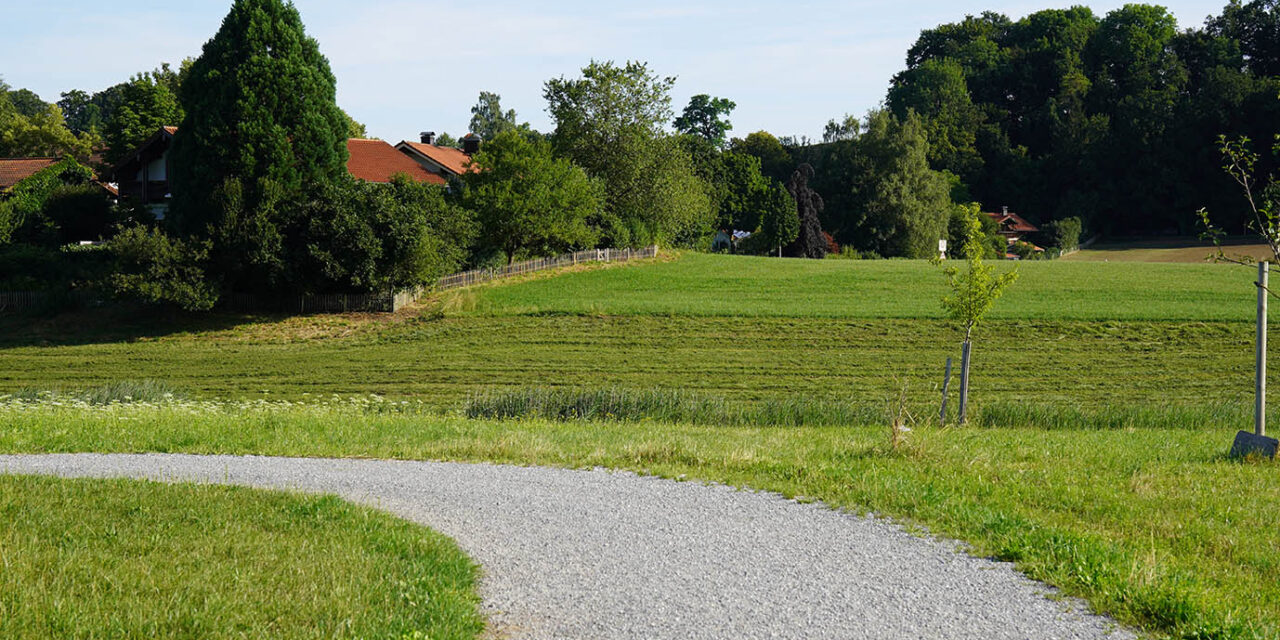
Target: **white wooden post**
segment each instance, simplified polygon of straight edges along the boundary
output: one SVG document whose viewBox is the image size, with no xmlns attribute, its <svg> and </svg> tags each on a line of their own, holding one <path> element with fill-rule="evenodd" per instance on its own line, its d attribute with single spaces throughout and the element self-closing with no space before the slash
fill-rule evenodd
<svg viewBox="0 0 1280 640">
<path fill-rule="evenodd" d="M 1259 436 L 1265 436 L 1266 396 L 1267 321 L 1267 306 L 1269 263 L 1264 261 L 1258 264 L 1258 277 L 1256 361 L 1255 433 Z"/>
</svg>

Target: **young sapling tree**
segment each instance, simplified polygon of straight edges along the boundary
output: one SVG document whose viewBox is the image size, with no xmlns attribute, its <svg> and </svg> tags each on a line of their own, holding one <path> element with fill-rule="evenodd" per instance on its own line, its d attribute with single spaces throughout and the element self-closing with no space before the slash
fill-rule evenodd
<svg viewBox="0 0 1280 640">
<path fill-rule="evenodd" d="M 964 424 L 967 418 L 971 342 L 974 329 L 1004 291 L 1019 276 L 1016 270 L 997 275 L 993 266 L 984 263 L 982 258 L 985 240 L 979 218 L 981 214 L 977 204 L 966 205 L 965 234 L 961 252 L 966 259 L 965 268 L 947 267 L 944 271 L 950 291 L 943 296 L 941 302 L 949 317 L 963 328 L 960 392 L 959 423 Z"/>
<path fill-rule="evenodd" d="M 1233 140 L 1219 135 L 1220 148 L 1225 163 L 1223 168 L 1242 189 L 1251 215 L 1247 226 L 1262 236 L 1271 253 L 1271 261 L 1280 264 L 1280 183 L 1273 176 L 1259 183 L 1255 168 L 1260 156 L 1250 148 L 1250 141 L 1246 136 Z M 1253 434 L 1242 430 L 1238 433 L 1231 451 L 1231 456 L 1242 456 L 1255 452 L 1274 458 L 1280 445 L 1275 438 L 1266 438 L 1266 382 L 1267 296 L 1275 293 L 1268 288 L 1269 263 L 1265 260 L 1258 265 L 1258 279 L 1255 283 L 1258 289 L 1257 338 L 1255 346 L 1255 426 Z M 1229 256 L 1222 250 L 1221 241 L 1226 234 L 1211 222 L 1208 211 L 1203 208 L 1197 212 L 1205 231 L 1201 236 L 1212 241 L 1216 249 L 1214 260 L 1249 265 L 1254 260 L 1246 255 Z M 1272 151 L 1280 156 L 1280 134 L 1277 133 Z"/>
</svg>

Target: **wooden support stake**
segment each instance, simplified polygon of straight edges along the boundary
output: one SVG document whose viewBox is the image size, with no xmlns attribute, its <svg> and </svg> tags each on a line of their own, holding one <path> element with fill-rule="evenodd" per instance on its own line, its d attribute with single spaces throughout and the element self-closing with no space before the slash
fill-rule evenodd
<svg viewBox="0 0 1280 640">
<path fill-rule="evenodd" d="M 952 363 L 952 358 L 948 357 L 946 361 L 944 378 L 944 382 L 942 388 L 942 396 L 940 416 L 940 426 L 945 427 L 946 423 L 948 391 L 951 377 Z"/>
</svg>

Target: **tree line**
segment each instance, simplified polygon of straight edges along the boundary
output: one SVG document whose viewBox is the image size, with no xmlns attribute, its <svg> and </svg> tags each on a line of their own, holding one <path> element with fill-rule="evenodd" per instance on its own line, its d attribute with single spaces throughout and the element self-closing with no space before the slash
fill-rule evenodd
<svg viewBox="0 0 1280 640">
<path fill-rule="evenodd" d="M 1195 232 L 1196 209 L 1211 207 L 1229 231 L 1244 224 L 1239 194 L 1220 170 L 1219 134 L 1270 139 L 1280 104 L 1279 0 L 1232 1 L 1202 27 L 1179 32 L 1167 10 L 1149 5 L 1127 5 L 1100 18 L 1084 7 L 1036 12 L 1016 22 L 991 12 L 923 31 L 882 105 L 865 116 L 831 119 L 820 143 L 759 132 L 731 138 L 733 100 L 699 93 L 676 115 L 669 95 L 676 79 L 659 75 L 642 62 L 592 61 L 575 76 L 548 79 L 543 91 L 554 130 L 539 133 L 501 105 L 499 94 L 483 91 L 471 112 L 471 130 L 485 139 L 467 171 L 445 189 L 400 178 L 389 184 L 362 183 L 346 173 L 346 139 L 366 132 L 334 102 L 336 80 L 295 9 L 280 0 L 237 0 L 200 57 L 158 67 L 100 92 L 69 91 L 54 105 L 28 91 L 0 85 L 0 156 L 63 156 L 67 158 L 0 201 L 0 261 L 13 265 L 84 261 L 102 266 L 97 280 L 70 266 L 59 286 L 104 286 L 118 294 L 206 309 L 227 291 L 276 292 L 382 291 L 425 284 L 452 270 L 590 247 L 664 244 L 706 249 L 717 229 L 755 232 L 735 250 L 763 255 L 933 257 L 941 237 L 960 247 L 971 210 L 1009 206 L 1043 228 L 1037 243 L 1068 248 L 1084 229 L 1109 234 Z M 179 124 L 171 152 L 173 203 L 164 222 L 126 203 L 77 218 L 75 206 L 91 207 L 89 161 L 95 152 L 109 165 L 164 126 Z M 1008 250 L 990 218 L 980 216 L 987 254 L 999 258 Z M 67 251 L 65 242 L 94 233 L 108 241 L 104 249 Z M 35 275 L 5 271 L 6 286 Z M 1258 173 L 1271 176 L 1274 161 L 1267 157 Z"/>
</svg>

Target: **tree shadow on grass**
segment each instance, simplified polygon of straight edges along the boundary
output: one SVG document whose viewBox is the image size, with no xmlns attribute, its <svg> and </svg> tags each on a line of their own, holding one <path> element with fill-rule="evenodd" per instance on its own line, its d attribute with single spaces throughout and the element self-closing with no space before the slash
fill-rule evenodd
<svg viewBox="0 0 1280 640">
<path fill-rule="evenodd" d="M 62 346 L 130 342 L 181 334 L 210 332 L 231 329 L 241 325 L 276 321 L 288 317 L 287 314 L 260 314 L 217 312 L 185 312 L 177 309 L 121 304 L 113 304 L 99 307 L 84 307 L 55 311 L 12 313 L 0 314 L 0 349 L 21 347 Z"/>
</svg>

